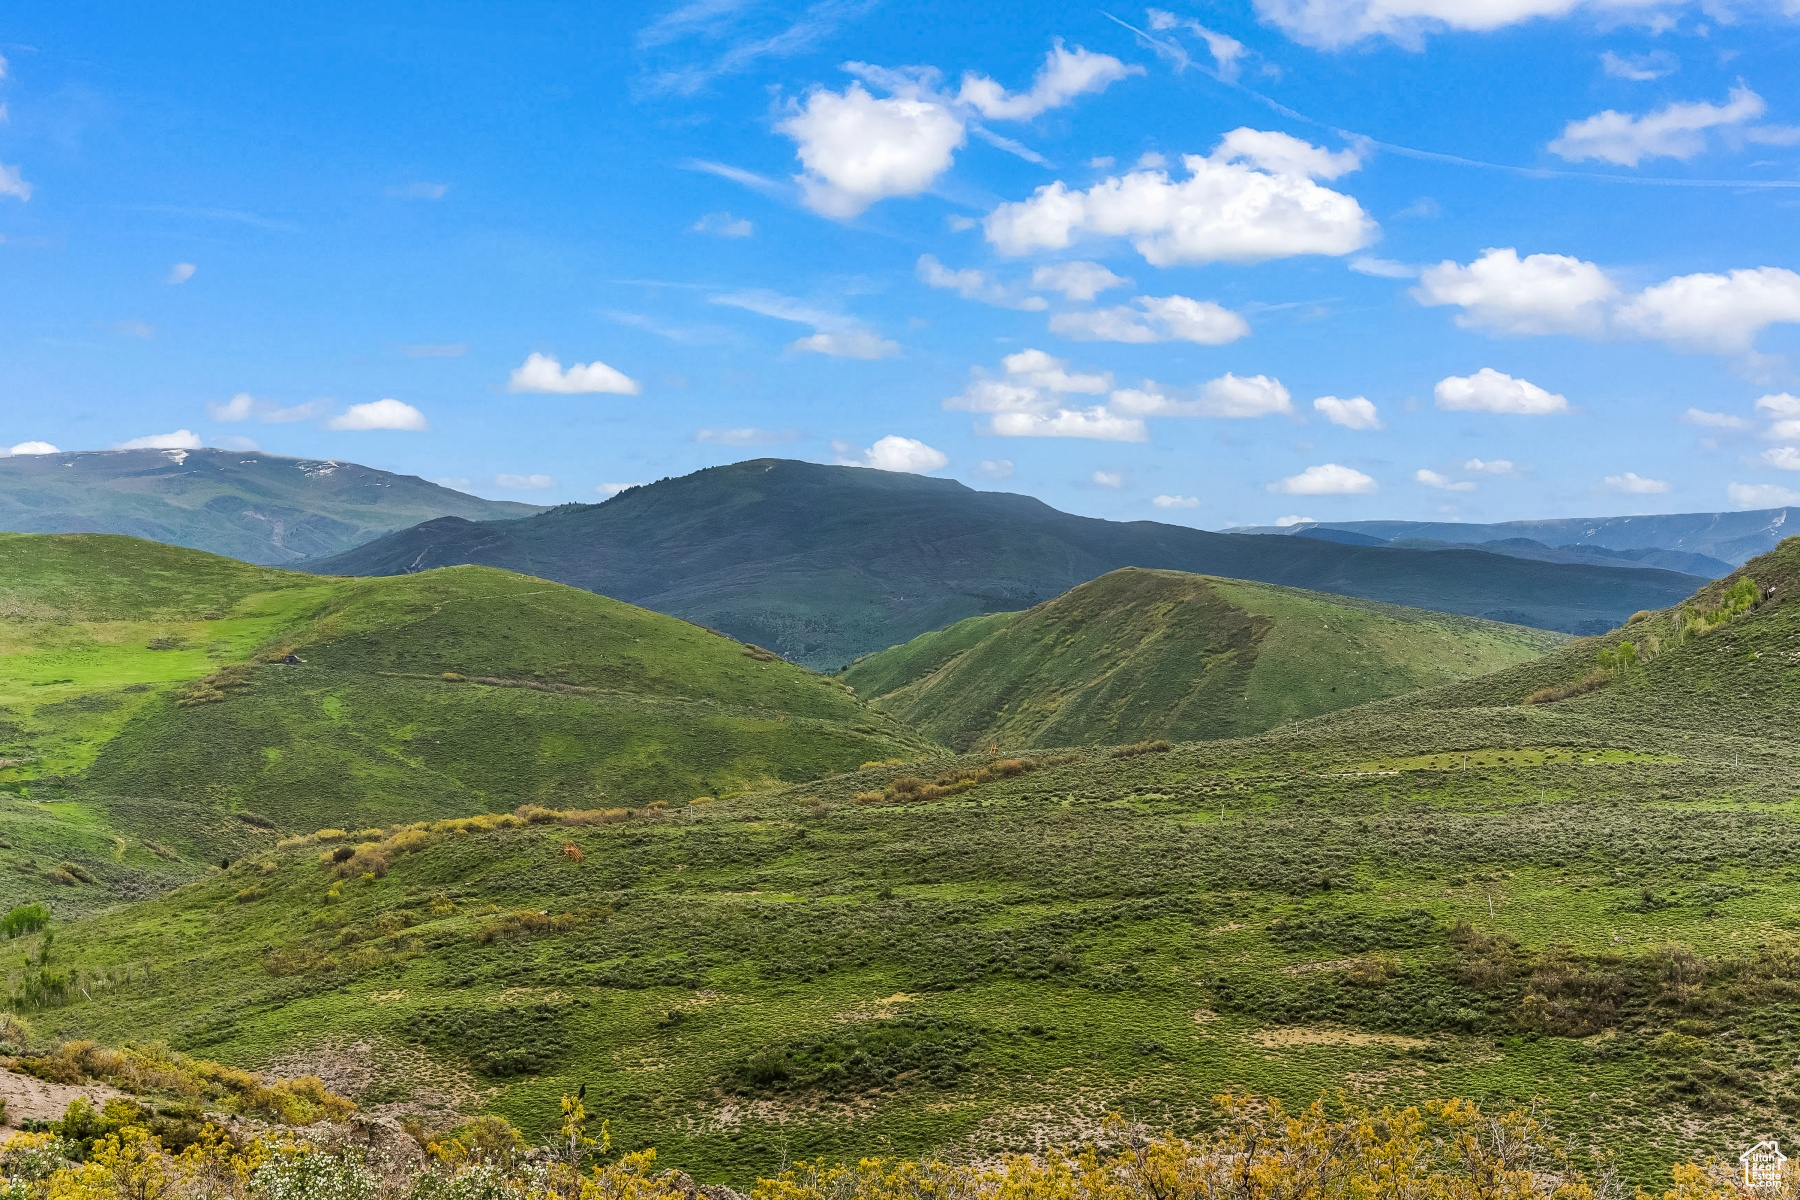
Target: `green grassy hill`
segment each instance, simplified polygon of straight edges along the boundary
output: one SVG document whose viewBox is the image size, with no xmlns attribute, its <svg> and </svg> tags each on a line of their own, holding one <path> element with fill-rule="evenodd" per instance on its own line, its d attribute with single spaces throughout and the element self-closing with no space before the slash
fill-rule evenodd
<svg viewBox="0 0 1800 1200">
<path fill-rule="evenodd" d="M 1775 595 L 1732 615 L 1727 579 L 1690 606 L 1708 628 L 1578 698 L 1526 705 L 1519 701 L 1594 662 L 1596 641 L 1412 700 L 1387 700 L 1254 736 L 1127 756 L 1098 747 L 996 765 L 985 755 L 890 765 L 706 804 L 488 828 L 463 823 L 266 847 L 170 895 L 58 927 L 47 967 L 36 935 L 0 949 L 16 1003 L 44 1035 L 165 1039 L 231 1063 L 321 1071 L 371 1108 L 440 1123 L 486 1105 L 539 1134 L 555 1117 L 557 1095 L 582 1085 L 623 1146 L 651 1145 L 703 1178 L 744 1180 L 796 1159 L 936 1149 L 974 1159 L 1090 1134 L 1102 1110 L 1182 1131 L 1208 1124 L 1213 1094 L 1234 1087 L 1305 1101 L 1337 1087 L 1375 1104 L 1450 1095 L 1536 1105 L 1579 1155 L 1614 1153 L 1627 1181 L 1660 1188 L 1669 1162 L 1750 1144 L 1800 1110 L 1800 751 L 1791 735 L 1799 697 L 1799 539 L 1745 568 Z"/>
<path fill-rule="evenodd" d="M 1490 672 L 1543 655 L 1568 639 L 1543 631 L 1257 583 L 1126 567 L 1022 613 L 975 617 L 862 660 L 839 677 L 862 697 L 947 745 L 969 750 L 997 743 L 1004 749 L 1167 739 L 1185 741 L 1248 735 L 1294 720 Z"/>
<path fill-rule="evenodd" d="M 152 892 L 221 854 L 232 857 L 273 841 L 276 832 L 502 811 L 530 802 L 591 809 L 678 800 L 819 775 L 920 748 L 918 736 L 857 702 L 842 685 L 694 625 L 565 586 L 487 568 L 457 568 L 392 579 L 334 579 L 284 572 L 119 536 L 0 536 L 0 842 L 0 899 L 37 896 L 47 875 L 68 883 L 59 908 Z"/>
<path fill-rule="evenodd" d="M 252 451 L 145 449 L 0 456 L 0 529 L 31 533 L 111 533 L 135 536 L 270 565 L 290 564 L 305 558 L 339 553 L 385 533 L 446 515 L 475 520 L 517 518 L 544 511 L 541 506 L 480 498 L 426 481 L 337 460 L 294 459 Z"/>
<path fill-rule="evenodd" d="M 765 458 L 718 467 L 628 490 L 599 505 L 565 505 L 521 520 L 477 522 L 446 516 L 310 565 L 332 573 L 382 576 L 471 561 L 541 575 L 719 628 L 826 670 L 974 615 L 1027 608 L 1120 567 L 1133 566 L 1252 580 L 1573 633 L 1603 633 L 1640 608 L 1674 604 L 1703 583 L 1700 578 L 1661 570 L 1536 562 L 1473 550 L 1430 551 L 1346 545 L 1309 538 L 1237 536 L 1148 521 L 1114 522 L 1064 514 L 1028 496 L 976 491 L 950 479 Z"/>
</svg>

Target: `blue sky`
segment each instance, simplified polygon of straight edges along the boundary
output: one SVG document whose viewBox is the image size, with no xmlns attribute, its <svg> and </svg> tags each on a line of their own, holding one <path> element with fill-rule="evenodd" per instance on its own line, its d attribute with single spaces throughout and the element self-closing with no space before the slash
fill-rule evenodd
<svg viewBox="0 0 1800 1200">
<path fill-rule="evenodd" d="M 1158 5 L 694 0 L 674 4 L 17 5 L 0 8 L 0 273 L 0 448 L 207 444 L 354 460 L 494 496 L 545 502 L 600 499 L 608 488 L 764 454 L 927 471 L 1100 516 L 1222 526 L 1288 517 L 1474 519 L 1707 510 L 1800 503 L 1800 6 L 1795 0 L 1697 5 L 1639 0 L 1159 0 Z"/>
</svg>

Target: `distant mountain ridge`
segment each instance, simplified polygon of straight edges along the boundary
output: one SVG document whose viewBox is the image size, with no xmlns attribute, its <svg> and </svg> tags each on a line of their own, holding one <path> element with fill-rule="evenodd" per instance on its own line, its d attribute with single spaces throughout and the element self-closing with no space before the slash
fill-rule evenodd
<svg viewBox="0 0 1800 1200">
<path fill-rule="evenodd" d="M 1426 540 L 1450 546 L 1477 545 L 1486 548 L 1492 543 L 1526 538 L 1548 549 L 1589 548 L 1614 551 L 1658 550 L 1705 556 L 1735 568 L 1753 557 L 1772 551 L 1782 539 L 1800 529 L 1800 508 L 1789 507 L 1754 511 L 1513 521 L 1487 524 L 1453 522 L 1373 521 L 1310 522 L 1284 527 L 1242 526 L 1221 531 L 1230 534 L 1314 536 L 1325 530 L 1347 531 L 1384 542 Z M 1698 563 L 1676 568 L 1674 558 L 1654 565 L 1692 572 Z"/>
<path fill-rule="evenodd" d="M 306 558 L 339 553 L 388 532 L 446 515 L 479 520 L 517 518 L 543 511 L 543 506 L 481 499 L 413 476 L 404 476 L 340 460 L 289 458 L 258 452 L 150 449 L 21 455 L 0 458 L 0 531 L 27 533 L 117 533 L 223 555 L 260 565 L 290 565 Z"/>
<path fill-rule="evenodd" d="M 976 491 L 952 480 L 764 458 L 722 466 L 628 490 L 602 504 L 563 506 L 517 521 L 434 520 L 303 567 L 322 573 L 389 575 L 466 562 L 496 566 L 557 580 L 712 626 L 816 667 L 831 668 L 970 616 L 1029 607 L 1122 566 L 1137 566 L 1261 581 L 1574 633 L 1602 633 L 1641 608 L 1660 608 L 1689 596 L 1705 580 L 1688 574 L 1623 567 L 1549 564 L 1466 550 L 1436 552 L 1347 546 L 1309 539 L 1233 536 L 1146 521 L 1123 523 L 1069 515 L 1025 495 Z"/>
</svg>

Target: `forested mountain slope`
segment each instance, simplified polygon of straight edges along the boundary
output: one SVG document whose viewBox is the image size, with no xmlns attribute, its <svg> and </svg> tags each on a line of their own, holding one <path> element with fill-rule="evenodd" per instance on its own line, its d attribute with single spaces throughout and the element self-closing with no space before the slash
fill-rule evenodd
<svg viewBox="0 0 1800 1200">
<path fill-rule="evenodd" d="M 1427 551 L 1349 546 L 1303 538 L 1232 536 L 1152 522 L 1112 522 L 1064 514 L 1026 496 L 975 491 L 951 480 L 781 460 L 755 460 L 634 488 L 600 505 L 567 505 L 521 521 L 436 520 L 309 566 L 328 572 L 381 576 L 470 561 L 555 579 L 703 623 L 825 669 L 971 616 L 1028 607 L 1122 566 L 1138 566 L 1255 580 L 1573 633 L 1599 632 L 1623 621 L 1633 610 L 1676 603 L 1704 581 L 1668 571 L 1542 563 L 1473 551 Z"/>
</svg>

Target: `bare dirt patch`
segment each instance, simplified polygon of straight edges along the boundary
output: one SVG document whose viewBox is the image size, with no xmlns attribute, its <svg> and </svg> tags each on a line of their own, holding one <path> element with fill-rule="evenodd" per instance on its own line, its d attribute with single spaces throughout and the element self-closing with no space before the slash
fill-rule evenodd
<svg viewBox="0 0 1800 1200">
<path fill-rule="evenodd" d="M 479 1086 L 467 1071 L 447 1065 L 419 1049 L 366 1040 L 325 1042 L 294 1050 L 263 1063 L 259 1069 L 269 1076 L 284 1078 L 311 1075 L 319 1077 L 330 1090 L 354 1100 L 365 1115 L 417 1120 L 429 1131 L 438 1132 L 455 1127 L 486 1106 L 492 1091 Z"/>
<path fill-rule="evenodd" d="M 68 1085 L 49 1082 L 10 1070 L 0 1070 L 0 1096 L 5 1099 L 7 1128 L 0 1129 L 0 1141 L 10 1138 L 23 1120 L 58 1120 L 62 1118 L 70 1102 L 78 1096 L 85 1097 L 97 1109 L 103 1107 L 108 1099 L 127 1098 L 126 1093 L 98 1084 Z"/>
<path fill-rule="evenodd" d="M 1314 1046 L 1342 1046 L 1351 1047 L 1384 1046 L 1399 1048 L 1417 1048 L 1430 1044 L 1427 1040 L 1395 1034 L 1383 1034 L 1324 1027 L 1288 1027 L 1268 1030 L 1253 1035 L 1252 1040 L 1265 1049 L 1280 1050 Z"/>
</svg>

